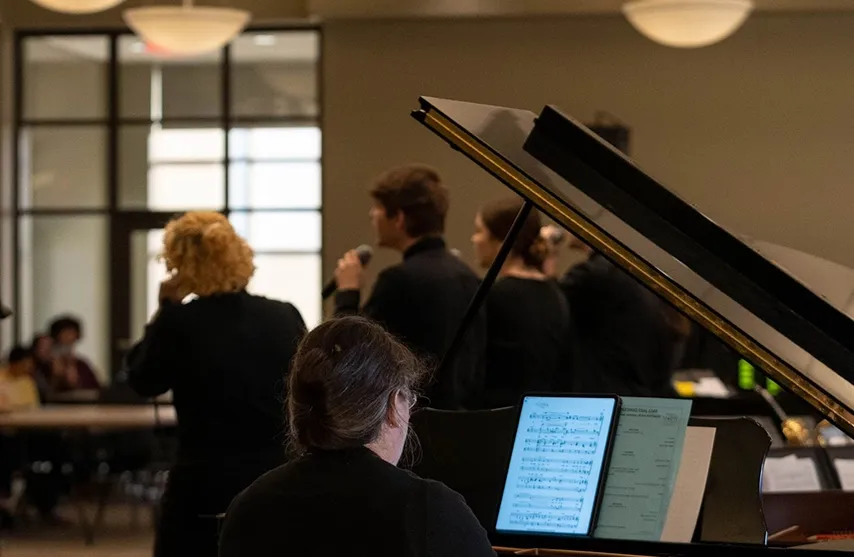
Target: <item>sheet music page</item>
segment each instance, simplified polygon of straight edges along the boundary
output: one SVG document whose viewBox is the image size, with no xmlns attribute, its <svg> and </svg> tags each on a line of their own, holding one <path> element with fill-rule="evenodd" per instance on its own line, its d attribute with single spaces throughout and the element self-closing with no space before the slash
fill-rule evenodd
<svg viewBox="0 0 854 557">
<path fill-rule="evenodd" d="M 689 426 L 686 432 L 682 455 L 660 541 L 684 543 L 690 543 L 696 527 L 705 493 L 716 432 L 715 427 L 697 427 Z"/>
<path fill-rule="evenodd" d="M 843 491 L 854 491 L 854 459 L 836 458 L 833 461 Z"/>
<path fill-rule="evenodd" d="M 606 453 L 609 428 L 616 401 L 608 398 L 554 397 L 526 397 L 524 400 L 497 522 L 497 530 L 508 532 L 567 534 L 586 534 L 589 530 L 596 499 L 596 492 Z"/>
<path fill-rule="evenodd" d="M 784 457 L 768 457 L 765 462 L 762 479 L 762 491 L 769 493 L 796 492 L 817 492 L 822 490 L 815 461 L 811 458 L 799 458 L 795 453 Z"/>
<path fill-rule="evenodd" d="M 600 538 L 659 541 L 661 537 L 682 454 L 691 406 L 691 400 L 652 398 L 624 397 L 600 513 L 594 536 Z"/>
</svg>

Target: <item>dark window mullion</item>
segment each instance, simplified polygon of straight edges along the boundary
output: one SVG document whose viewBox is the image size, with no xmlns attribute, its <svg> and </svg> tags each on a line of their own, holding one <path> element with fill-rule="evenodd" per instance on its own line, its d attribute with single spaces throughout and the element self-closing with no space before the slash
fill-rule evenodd
<svg viewBox="0 0 854 557">
<path fill-rule="evenodd" d="M 230 145 L 229 136 L 231 120 L 231 45 L 226 45 L 223 51 L 221 73 L 222 128 L 224 132 L 223 136 L 224 146 L 224 158 L 223 162 L 224 178 L 224 206 L 227 212 L 230 208 Z"/>
</svg>

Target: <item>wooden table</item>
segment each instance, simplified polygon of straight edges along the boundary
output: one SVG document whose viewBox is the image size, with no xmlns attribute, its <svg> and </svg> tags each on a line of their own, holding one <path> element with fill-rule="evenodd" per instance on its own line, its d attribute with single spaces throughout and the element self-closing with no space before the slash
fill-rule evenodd
<svg viewBox="0 0 854 557">
<path fill-rule="evenodd" d="M 158 426 L 173 426 L 178 423 L 173 405 L 157 405 L 156 412 L 154 405 L 120 405 L 76 404 L 74 405 L 47 405 L 35 410 L 21 411 L 0 414 L 0 428 L 29 429 L 84 429 L 117 430 L 152 429 Z"/>
</svg>

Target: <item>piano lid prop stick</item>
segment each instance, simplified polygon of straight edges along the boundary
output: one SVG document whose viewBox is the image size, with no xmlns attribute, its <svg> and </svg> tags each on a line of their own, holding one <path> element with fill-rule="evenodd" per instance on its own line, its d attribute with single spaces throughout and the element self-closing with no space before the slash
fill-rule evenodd
<svg viewBox="0 0 854 557">
<path fill-rule="evenodd" d="M 500 248 L 471 301 L 450 345 L 432 376 L 433 378 L 440 377 L 456 356 L 460 348 L 471 323 L 477 315 L 489 291 L 494 283 L 533 207 L 532 203 L 526 200 L 517 215 Z"/>
</svg>

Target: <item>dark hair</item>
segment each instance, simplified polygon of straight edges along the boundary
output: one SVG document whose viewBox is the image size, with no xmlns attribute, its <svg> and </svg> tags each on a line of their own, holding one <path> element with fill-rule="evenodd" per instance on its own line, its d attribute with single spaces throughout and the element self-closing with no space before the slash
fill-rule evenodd
<svg viewBox="0 0 854 557">
<path fill-rule="evenodd" d="M 391 401 L 400 391 L 414 399 L 416 386 L 425 372 L 421 362 L 405 347 L 380 326 L 360 317 L 344 317 L 326 321 L 305 336 L 297 349 L 289 379 L 287 400 L 291 441 L 295 448 L 301 452 L 314 449 L 331 450 L 359 447 L 376 440 L 389 414 Z"/>
<path fill-rule="evenodd" d="M 437 171 L 428 166 L 413 164 L 392 169 L 379 178 L 370 193 L 372 197 L 382 205 L 388 217 L 394 217 L 401 211 L 405 218 L 405 230 L 409 236 L 415 238 L 427 235 L 438 235 L 444 233 L 445 221 L 449 206 L 449 197 L 446 187 L 441 183 L 441 179 Z"/>
<path fill-rule="evenodd" d="M 32 355 L 31 351 L 27 348 L 21 345 L 17 345 L 10 349 L 7 359 L 8 364 L 13 364 L 27 359 L 31 357 Z"/>
<path fill-rule="evenodd" d="M 541 219 L 538 211 L 532 210 L 521 229 L 511 249 L 512 253 L 521 257 L 525 264 L 541 270 L 544 262 L 549 254 L 548 242 L 540 236 Z M 510 197 L 494 201 L 482 207 L 479 214 L 484 225 L 491 235 L 500 240 L 504 239 L 510 230 L 515 219 L 523 205 L 522 199 Z"/>
<path fill-rule="evenodd" d="M 82 325 L 79 319 L 70 316 L 61 316 L 52 321 L 49 327 L 49 334 L 53 340 L 57 340 L 61 332 L 65 330 L 72 329 L 76 332 L 78 336 L 82 336 Z"/>
</svg>

